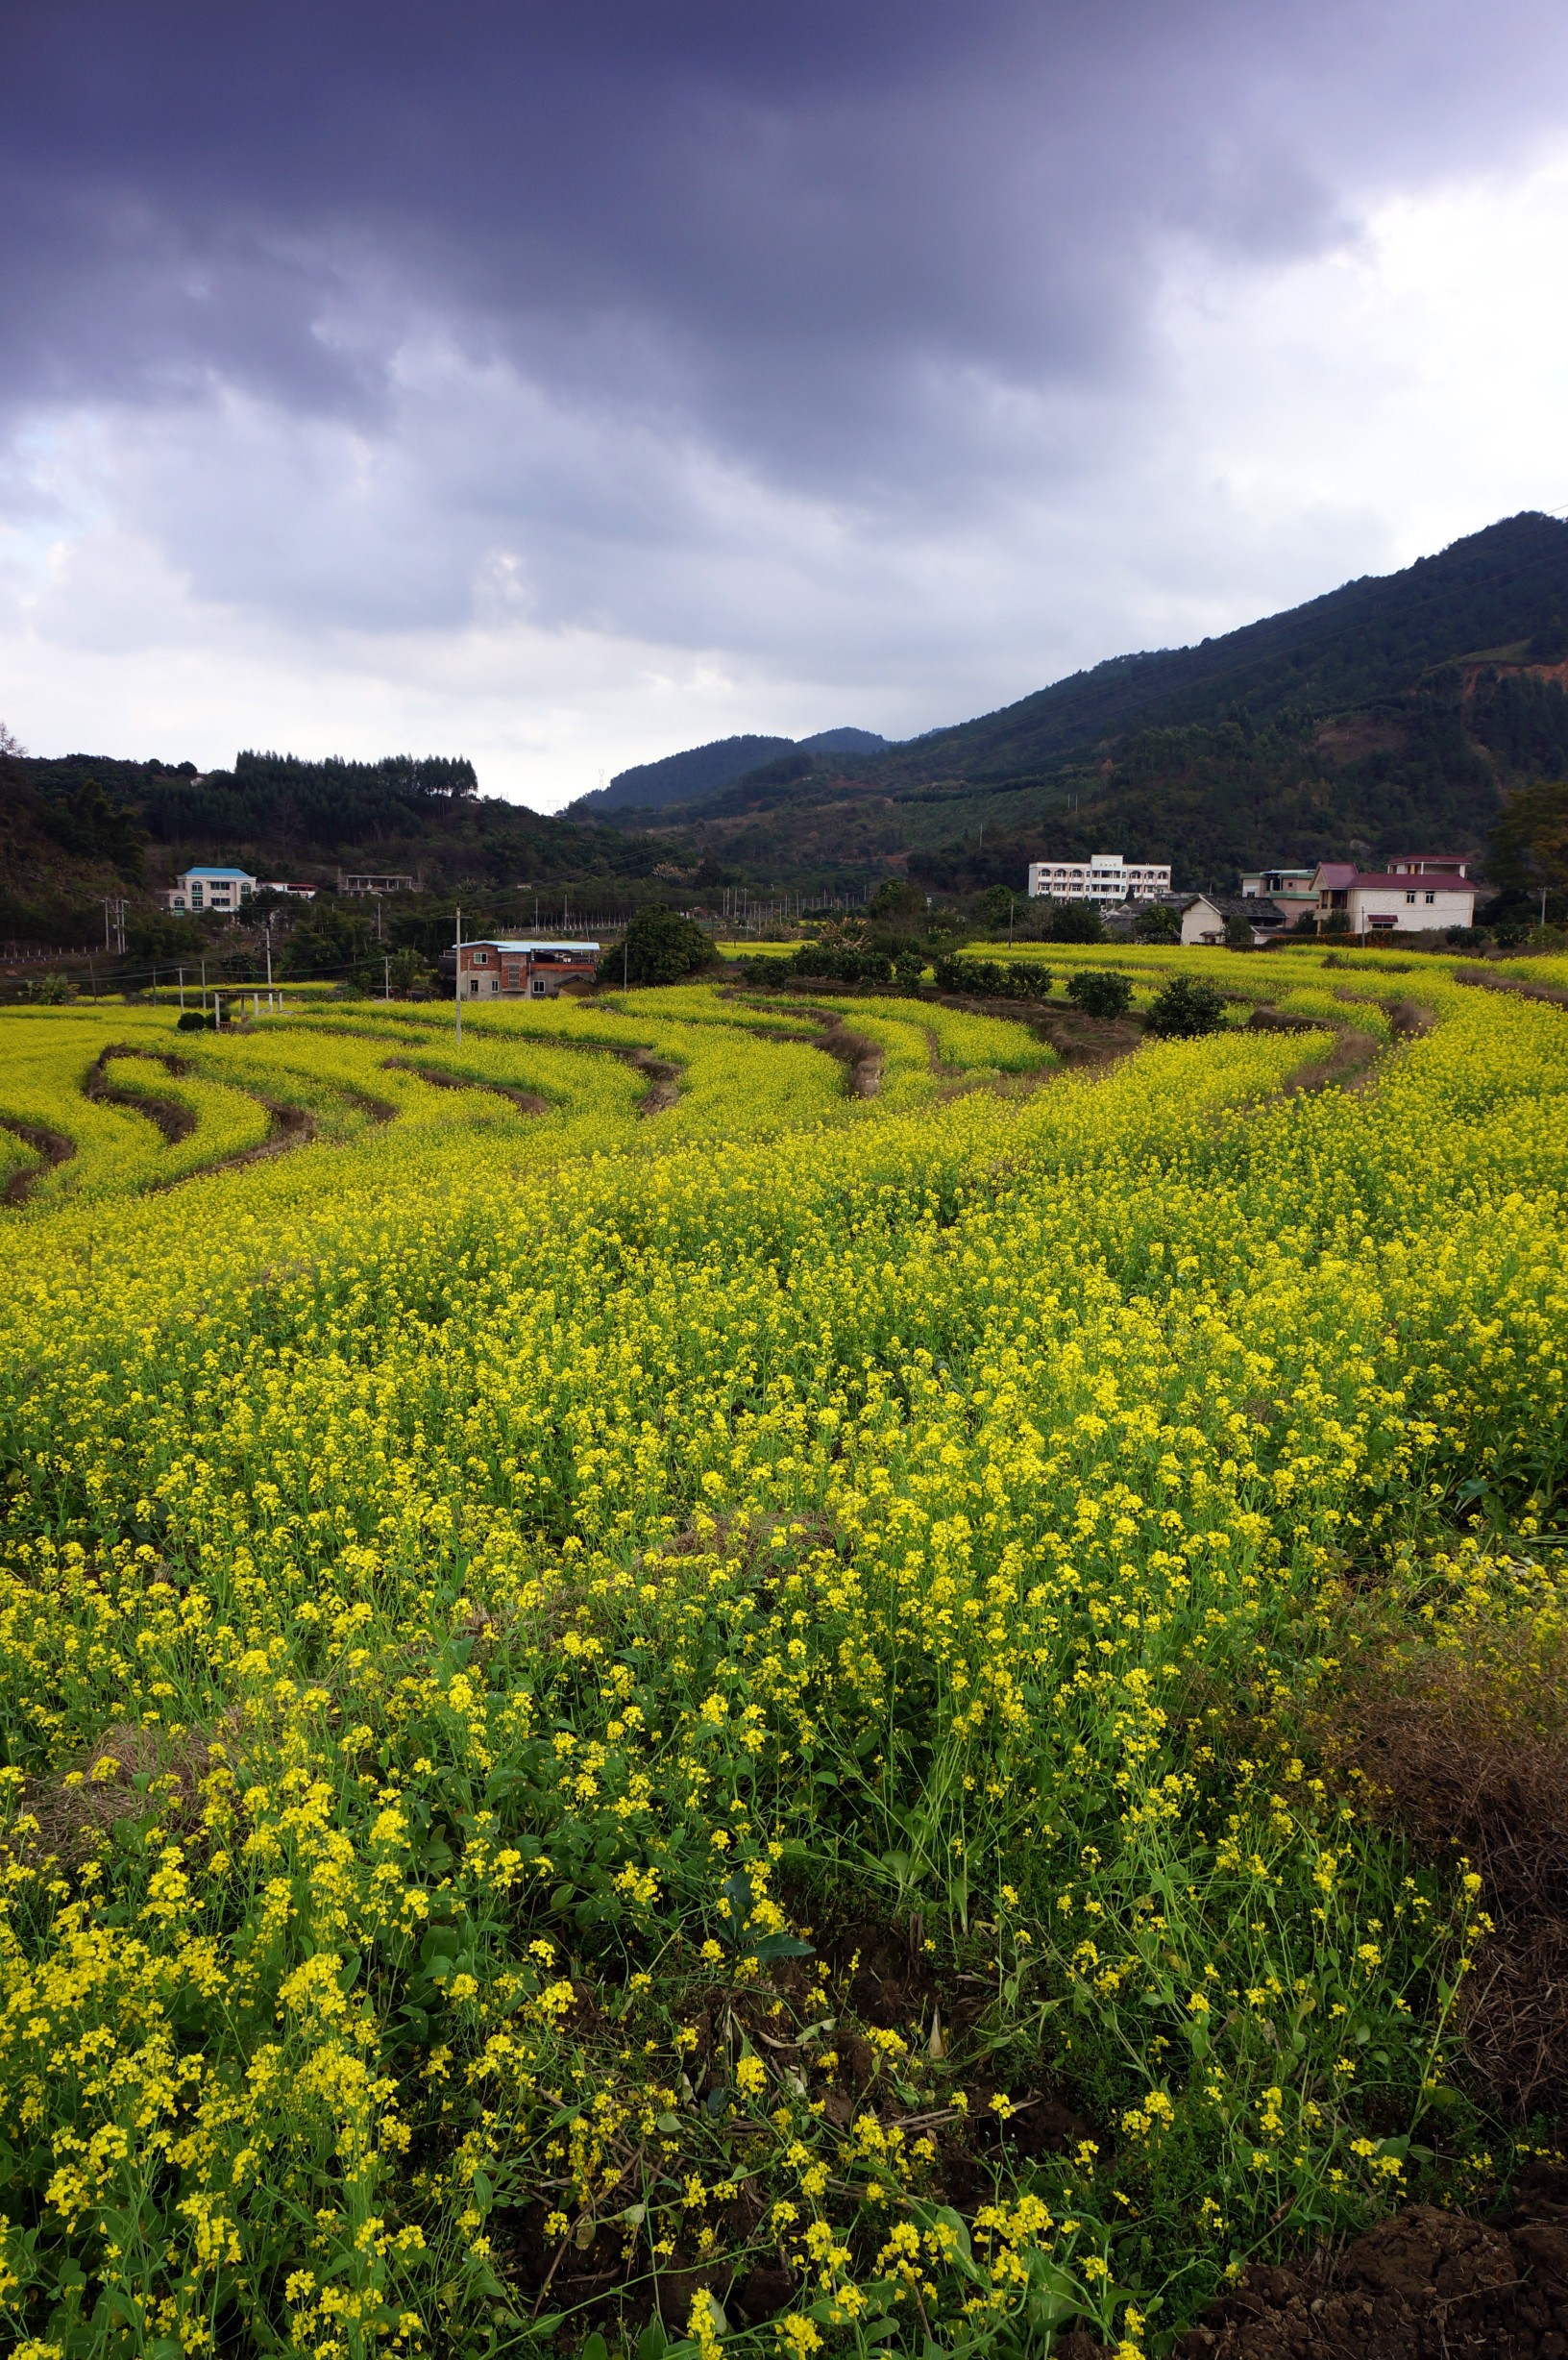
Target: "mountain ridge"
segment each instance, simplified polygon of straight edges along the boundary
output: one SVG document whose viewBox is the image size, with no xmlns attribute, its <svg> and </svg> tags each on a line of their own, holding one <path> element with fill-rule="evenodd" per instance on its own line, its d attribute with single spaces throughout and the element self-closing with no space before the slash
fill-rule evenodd
<svg viewBox="0 0 1568 2360">
<path fill-rule="evenodd" d="M 891 743 L 876 733 L 846 726 L 821 731 L 800 741 L 779 736 L 744 734 L 708 742 L 619 773 L 605 787 L 586 793 L 568 805 L 563 816 L 591 820 L 627 809 L 661 809 L 678 801 L 696 800 L 721 791 L 735 778 L 783 753 L 867 753 L 885 748 Z"/>
<path fill-rule="evenodd" d="M 1479 850 L 1508 789 L 1568 769 L 1568 701 L 1561 661 L 1568 653 L 1568 523 L 1524 510 L 1386 576 L 1361 576 L 1299 605 L 1187 648 L 1117 655 L 984 715 L 863 757 L 809 763 L 796 750 L 746 771 L 694 802 L 643 817 L 683 855 L 784 873 L 824 861 L 901 871 L 933 888 L 955 891 L 1021 879 L 1027 858 L 1108 848 L 1174 861 L 1186 883 L 1223 885 L 1254 863 L 1412 848 Z"/>
</svg>

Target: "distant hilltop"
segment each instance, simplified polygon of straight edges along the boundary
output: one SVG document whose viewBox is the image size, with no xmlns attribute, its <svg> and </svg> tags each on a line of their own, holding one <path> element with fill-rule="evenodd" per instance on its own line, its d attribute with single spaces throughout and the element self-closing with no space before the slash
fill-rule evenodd
<svg viewBox="0 0 1568 2360">
<path fill-rule="evenodd" d="M 623 774 L 591 816 L 622 837 L 642 834 L 666 865 L 790 889 L 898 875 L 933 895 L 968 895 L 1002 885 L 1020 892 L 1031 861 L 1084 862 L 1108 844 L 1139 862 L 1170 863 L 1181 885 L 1232 893 L 1242 873 L 1352 857 L 1371 868 L 1411 848 L 1478 856 L 1511 794 L 1568 774 L 1568 521 L 1530 510 L 1480 529 L 1389 576 L 1367 577 L 1195 646 L 1120 654 L 981 717 L 877 749 L 864 733 L 835 732 L 795 748 L 770 738 L 738 739 Z"/>
<path fill-rule="evenodd" d="M 797 741 L 782 736 L 749 734 L 733 736 L 633 767 L 614 776 L 606 787 L 584 795 L 569 806 L 570 817 L 594 820 L 609 812 L 635 808 L 651 810 L 700 799 L 782 754 L 796 752 L 872 755 L 894 744 L 877 733 L 849 726 L 828 729 Z"/>
</svg>

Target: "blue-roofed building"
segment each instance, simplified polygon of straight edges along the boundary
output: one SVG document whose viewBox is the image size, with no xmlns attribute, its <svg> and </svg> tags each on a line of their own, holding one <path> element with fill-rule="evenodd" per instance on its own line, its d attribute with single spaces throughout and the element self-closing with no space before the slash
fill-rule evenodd
<svg viewBox="0 0 1568 2360">
<path fill-rule="evenodd" d="M 254 896 L 257 885 L 254 875 L 237 868 L 201 865 L 192 867 L 181 874 L 163 897 L 169 910 L 189 915 L 215 913 L 233 916 Z"/>
</svg>

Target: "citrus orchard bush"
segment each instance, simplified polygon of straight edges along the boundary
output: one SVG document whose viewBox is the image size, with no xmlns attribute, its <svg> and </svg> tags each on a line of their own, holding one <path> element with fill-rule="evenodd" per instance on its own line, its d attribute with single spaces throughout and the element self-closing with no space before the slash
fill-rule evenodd
<svg viewBox="0 0 1568 2360">
<path fill-rule="evenodd" d="M 906 1104 L 850 1099 L 812 1019 L 684 992 L 490 1011 L 454 1044 L 440 1010 L 340 1005 L 239 1037 L 190 1035 L 198 1075 L 315 1108 L 317 1143 L 139 1195 L 36 1201 L 12 1214 L 0 1350 L 6 1476 L 0 1702 L 6 1755 L 0 1977 L 0 2293 L 14 2348 L 43 2354 L 656 2352 L 1038 2352 L 1075 2323 L 1127 2353 L 1157 2349 L 1250 2254 L 1353 2225 L 1415 2187 L 1460 2190 L 1503 2152 L 1457 2071 L 1460 1996 L 1487 1927 L 1465 1867 L 1422 1867 L 1315 1756 L 1311 1730 L 1333 1700 L 1353 1600 L 1437 1637 L 1556 1599 L 1561 1570 L 1533 1542 L 1562 1484 L 1568 1054 L 1556 1007 L 1369 967 L 1343 980 L 1391 999 L 1416 981 L 1433 1027 L 1386 1047 L 1365 1089 L 1290 1093 L 1330 1034 L 1242 1030 L 1150 1045 L 1102 1074 Z M 17 1091 L 75 1119 L 69 1083 L 116 1017 L 29 1015 Z M 1022 1069 L 1027 1031 L 969 1017 L 938 1062 Z M 1235 963 L 1259 999 L 1298 985 L 1337 981 L 1288 958 Z M 935 1010 L 845 1000 L 845 1022 L 938 1029 Z M 1146 1000 L 1170 968 L 1117 950 Z M 649 1058 L 675 1092 L 649 1117 Z"/>
</svg>

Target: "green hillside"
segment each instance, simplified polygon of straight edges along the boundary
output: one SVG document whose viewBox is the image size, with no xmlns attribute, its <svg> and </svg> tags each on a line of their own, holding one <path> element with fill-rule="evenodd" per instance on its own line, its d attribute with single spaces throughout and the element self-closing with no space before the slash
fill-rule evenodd
<svg viewBox="0 0 1568 2360">
<path fill-rule="evenodd" d="M 943 891 L 1022 881 L 1023 864 L 1048 849 L 1072 857 L 1101 848 L 1173 860 L 1181 883 L 1224 885 L 1253 863 L 1422 848 L 1480 850 L 1508 787 L 1568 771 L 1568 523 L 1530 512 L 1496 524 L 1393 576 L 1362 578 L 1304 605 L 1191 648 L 1118 657 L 987 716 L 855 761 L 786 753 L 659 821 L 671 858 L 707 858 L 738 874 L 789 878 L 835 861 L 845 874 L 893 865 Z"/>
<path fill-rule="evenodd" d="M 1118 657 L 980 719 L 897 746 L 867 746 L 870 732 L 834 729 L 795 745 L 762 736 L 723 741 L 620 774 L 642 802 L 618 809 L 593 797 L 553 818 L 480 794 L 473 767 L 459 758 L 393 756 L 373 764 L 245 751 L 227 772 L 86 756 L 0 760 L 0 940 L 67 946 L 102 937 L 104 894 L 142 896 L 193 858 L 234 861 L 263 876 L 329 879 L 339 867 L 409 871 L 443 901 L 523 913 L 522 887 L 597 913 L 650 898 L 718 900 L 726 886 L 759 894 L 857 892 L 893 873 L 943 893 L 1022 883 L 1029 859 L 1107 849 L 1172 861 L 1178 885 L 1228 887 L 1250 865 L 1419 849 L 1480 852 L 1509 789 L 1568 772 L 1568 523 L 1530 512 L 1496 524 L 1397 574 L 1364 579 L 1197 647 Z"/>
<path fill-rule="evenodd" d="M 232 769 L 199 775 L 193 767 L 75 754 L 56 759 L 0 758 L 0 942 L 69 946 L 104 937 L 103 894 L 124 894 L 137 905 L 192 860 L 231 862 L 264 877 L 330 882 L 339 868 L 405 872 L 422 878 L 431 895 L 490 897 L 527 887 L 588 897 L 591 907 L 612 906 L 647 880 L 662 853 L 647 842 L 479 795 L 473 766 L 460 758 L 390 756 L 380 762 L 303 761 L 289 754 L 240 752 Z"/>
<path fill-rule="evenodd" d="M 1485 529 L 1389 577 L 1364 577 L 1311 602 L 1194 647 L 1120 656 L 1057 683 L 995 713 L 899 748 L 876 765 L 880 776 L 912 780 L 994 773 L 1008 777 L 1140 729 L 1214 723 L 1242 707 L 1257 721 L 1296 713 L 1319 717 L 1402 700 L 1433 666 L 1511 641 L 1522 650 L 1568 611 L 1568 523 L 1529 511 Z"/>
<path fill-rule="evenodd" d="M 734 779 L 781 754 L 803 753 L 809 757 L 870 754 L 885 749 L 889 742 L 876 733 L 851 726 L 827 729 L 798 741 L 780 736 L 740 735 L 712 742 L 630 768 L 612 778 L 608 785 L 580 797 L 568 807 L 570 817 L 593 821 L 623 811 L 662 809 L 674 804 L 709 799 Z"/>
</svg>

